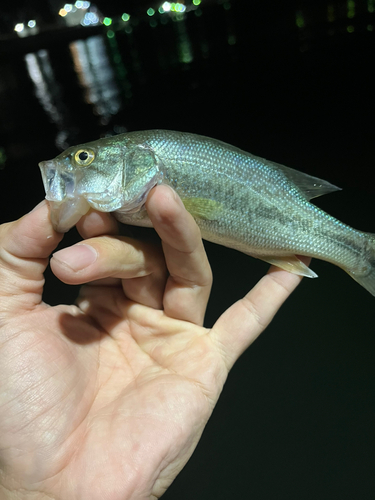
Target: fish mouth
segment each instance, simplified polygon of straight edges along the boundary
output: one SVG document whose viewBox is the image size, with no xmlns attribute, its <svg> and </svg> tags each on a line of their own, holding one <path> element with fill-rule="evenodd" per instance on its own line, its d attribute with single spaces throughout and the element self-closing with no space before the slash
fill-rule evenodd
<svg viewBox="0 0 375 500">
<path fill-rule="evenodd" d="M 90 207 L 89 203 L 82 197 L 72 199 L 68 198 L 61 202 L 52 201 L 47 198 L 50 208 L 50 216 L 53 228 L 56 232 L 64 233 L 70 230 L 81 218 L 84 215 L 89 211 Z"/>
<path fill-rule="evenodd" d="M 62 233 L 66 232 L 74 226 L 80 219 L 84 215 L 89 211 L 90 207 L 89 203 L 82 197 L 75 193 L 76 182 L 73 173 L 64 171 L 57 166 L 54 160 L 43 161 L 38 164 L 40 168 L 47 199 L 50 207 L 50 216 L 53 227 L 55 231 Z"/>
</svg>

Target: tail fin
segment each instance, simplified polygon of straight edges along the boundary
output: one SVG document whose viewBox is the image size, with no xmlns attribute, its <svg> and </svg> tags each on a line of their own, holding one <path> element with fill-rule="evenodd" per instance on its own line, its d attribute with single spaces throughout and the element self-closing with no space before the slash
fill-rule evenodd
<svg viewBox="0 0 375 500">
<path fill-rule="evenodd" d="M 359 275 L 359 274 L 346 269 L 345 270 L 349 275 L 375 297 L 375 234 L 369 233 L 363 233 L 367 235 L 365 250 L 365 257 L 368 263 L 368 270 L 366 274 Z"/>
</svg>

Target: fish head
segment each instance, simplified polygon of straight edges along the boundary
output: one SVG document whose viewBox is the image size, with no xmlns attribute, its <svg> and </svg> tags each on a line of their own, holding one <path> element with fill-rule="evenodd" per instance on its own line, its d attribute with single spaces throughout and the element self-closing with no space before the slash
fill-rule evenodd
<svg viewBox="0 0 375 500">
<path fill-rule="evenodd" d="M 120 209 L 131 212 L 139 210 L 151 188 L 157 184 L 157 161 L 151 149 L 138 145 L 129 144 L 126 140 L 121 140 L 120 135 L 69 148 L 52 160 L 44 161 L 39 163 L 46 195 L 51 211 L 51 219 L 54 229 L 59 232 L 66 232 L 78 222 L 81 217 L 89 211 L 90 207 L 103 212 L 112 212 Z"/>
</svg>

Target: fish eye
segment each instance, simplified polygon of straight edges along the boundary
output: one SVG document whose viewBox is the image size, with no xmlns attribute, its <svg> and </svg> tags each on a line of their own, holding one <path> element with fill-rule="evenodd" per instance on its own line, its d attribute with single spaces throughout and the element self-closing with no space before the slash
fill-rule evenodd
<svg viewBox="0 0 375 500">
<path fill-rule="evenodd" d="M 74 155 L 74 160 L 77 166 L 87 166 L 91 164 L 94 161 L 95 157 L 95 152 L 90 149 L 79 149 Z"/>
</svg>

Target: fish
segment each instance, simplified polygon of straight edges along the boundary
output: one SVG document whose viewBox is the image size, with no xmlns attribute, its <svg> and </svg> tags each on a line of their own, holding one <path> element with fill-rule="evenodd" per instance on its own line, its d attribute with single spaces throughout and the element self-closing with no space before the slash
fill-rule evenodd
<svg viewBox="0 0 375 500">
<path fill-rule="evenodd" d="M 70 147 L 53 159 L 39 163 L 54 230 L 66 233 L 91 208 L 104 212 L 112 212 L 120 223 L 148 227 L 152 226 L 145 207 L 147 196 L 156 185 L 165 184 L 175 190 L 199 226 L 203 239 L 234 249 L 298 275 L 315 278 L 317 274 L 303 263 L 299 256 L 307 256 L 327 261 L 341 268 L 373 295 L 375 295 L 375 235 L 354 229 L 328 214 L 309 201 L 314 198 L 341 189 L 326 181 L 256 156 L 218 140 L 190 133 L 164 130 L 150 130 L 130 132 Z"/>
</svg>

